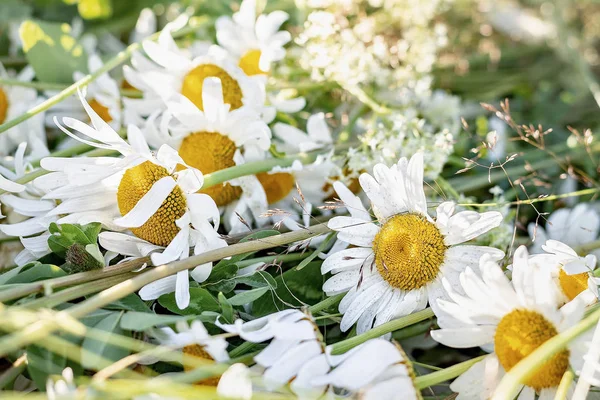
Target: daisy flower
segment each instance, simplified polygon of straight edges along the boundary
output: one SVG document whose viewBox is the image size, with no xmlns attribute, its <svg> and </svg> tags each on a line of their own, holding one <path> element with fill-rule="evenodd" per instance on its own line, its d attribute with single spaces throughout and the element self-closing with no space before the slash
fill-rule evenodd
<svg viewBox="0 0 600 400">
<path fill-rule="evenodd" d="M 535 254 L 530 257 L 530 261 L 549 271 L 555 284 L 559 304 L 564 304 L 576 298 L 580 298 L 585 304 L 591 304 L 598 300 L 598 284 L 600 284 L 600 278 L 596 278 L 593 272 L 596 267 L 597 260 L 595 255 L 589 254 L 584 257 L 580 257 L 571 247 L 559 241 L 553 240 L 548 240 L 542 246 L 543 254 Z"/>
<path fill-rule="evenodd" d="M 245 106 L 231 111 L 229 104 L 224 103 L 222 83 L 218 78 L 209 78 L 204 81 L 202 96 L 206 107 L 202 111 L 185 97 L 176 93 L 168 103 L 168 112 L 164 115 L 159 126 L 152 129 L 151 123 L 146 131 L 146 135 L 151 146 L 158 147 L 166 143 L 178 150 L 181 157 L 189 165 L 207 174 L 263 158 L 263 154 L 269 149 L 271 141 L 271 131 L 254 110 Z M 267 198 L 257 178 L 253 176 L 244 176 L 202 191 L 211 196 L 217 205 L 225 212 L 225 226 L 233 232 L 246 229 L 236 216 L 249 212 L 256 220 L 267 208 Z M 153 121 L 154 115 L 148 120 Z"/>
<path fill-rule="evenodd" d="M 211 336 L 200 321 L 194 321 L 189 325 L 186 321 L 181 321 L 176 324 L 177 332 L 168 327 L 163 327 L 154 329 L 149 333 L 163 345 L 176 349 L 181 349 L 184 354 L 197 357 L 206 360 L 221 362 L 225 362 L 229 361 L 229 356 L 227 352 L 228 343 L 224 338 L 217 336 Z M 211 378 L 198 382 L 198 384 L 216 386 L 219 382 L 219 377 Z M 194 369 L 184 365 L 184 370 L 187 371 Z"/>
<path fill-rule="evenodd" d="M 125 103 L 134 109 L 141 115 L 145 116 L 158 107 L 162 106 L 176 94 L 182 94 L 197 106 L 200 110 L 204 110 L 203 95 L 203 84 L 206 78 L 215 77 L 220 79 L 222 84 L 224 102 L 230 105 L 232 111 L 245 105 L 262 111 L 265 100 L 264 88 L 258 80 L 252 79 L 245 74 L 243 70 L 233 63 L 224 49 L 212 45 L 196 57 L 178 48 L 171 35 L 174 26 L 170 24 L 161 32 L 158 42 L 144 41 L 143 47 L 149 59 L 139 55 L 131 59 L 133 68 L 125 66 L 123 70 L 126 79 L 130 84 L 143 92 L 144 99 L 126 99 Z"/>
<path fill-rule="evenodd" d="M 60 129 L 70 136 L 94 147 L 113 150 L 121 153 L 124 157 L 72 158 L 44 158 L 40 166 L 51 173 L 37 179 L 35 184 L 49 192 L 43 198 L 57 200 L 61 203 L 47 213 L 48 217 L 59 217 L 56 222 L 85 224 L 100 221 L 109 232 L 100 233 L 100 243 L 105 249 L 127 255 L 152 252 L 152 262 L 157 265 L 188 257 L 192 246 L 194 255 L 207 250 L 227 246 L 225 242 L 216 231 L 219 223 L 219 212 L 213 200 L 207 194 L 197 193 L 203 184 L 203 177 L 200 171 L 187 165 L 175 151 L 167 145 L 162 146 L 155 155 L 151 152 L 140 130 L 131 124 L 128 129 L 128 143 L 119 136 L 88 104 L 80 92 L 81 101 L 92 122 L 93 128 L 73 118 L 63 118 L 62 122 L 67 128 L 57 123 Z M 185 308 L 189 303 L 189 283 L 187 270 L 147 285 L 140 293 L 145 300 L 156 298 L 162 294 L 175 291 L 178 307 Z M 212 267 L 212 262 L 195 268 L 190 274 L 195 280 L 202 281 L 208 277 Z M 66 128 L 73 129 L 93 140 L 78 137 Z M 132 234 L 117 234 L 128 229 Z"/>
<path fill-rule="evenodd" d="M 291 39 L 291 34 L 286 31 L 279 31 L 280 27 L 290 17 L 287 13 L 278 10 L 267 14 L 262 14 L 257 17 L 257 7 L 256 0 L 243 0 L 238 11 L 231 16 L 220 16 L 215 23 L 217 42 L 238 60 L 238 64 L 244 71 L 248 75 L 266 74 L 270 69 L 272 63 L 284 59 L 286 52 L 284 47 Z"/>
<path fill-rule="evenodd" d="M 371 217 L 361 203 L 343 184 L 337 182 L 333 184 L 341 200 L 354 209 L 353 216 L 338 216 L 329 221 L 328 226 L 339 233 L 337 238 L 356 246 L 330 255 L 324 262 L 321 269 L 323 274 L 331 272 L 333 276 L 324 283 L 323 289 L 328 296 L 348 292 L 339 305 L 340 312 L 344 314 L 340 327 L 345 332 L 358 321 L 357 331 L 361 333 L 390 320 L 424 309 L 428 302 L 436 310 L 435 299 L 443 295 L 442 281 L 444 277 L 453 284 L 458 284 L 459 273 L 469 266 L 477 267 L 481 255 L 488 253 L 498 260 L 505 256 L 502 251 L 488 247 L 462 244 L 498 226 L 502 221 L 502 215 L 497 211 L 481 213 L 470 211 L 462 211 L 454 214 L 455 203 L 445 202 L 438 206 L 435 219 L 428 214 L 423 184 L 423 158 L 421 153 L 417 153 L 408 161 L 405 157 L 390 168 L 382 164 L 375 165 L 374 176 L 365 173 L 360 176 L 360 184 L 372 203 L 372 209 L 377 217 L 378 223 L 372 222 Z"/>
<path fill-rule="evenodd" d="M 40 113 L 10 129 L 0 135 L 0 156 L 6 156 L 12 153 L 18 145 L 24 141 L 28 142 L 34 152 L 39 148 L 46 149 L 46 136 L 44 128 L 44 114 Z M 19 86 L 10 85 L 4 86 L 0 85 L 0 124 L 7 122 L 25 113 L 42 101 L 35 89 Z M 28 66 L 21 71 L 15 78 L 20 81 L 29 82 L 34 78 L 35 74 L 32 68 Z M 7 79 L 11 78 L 10 74 L 6 71 L 0 62 L 0 78 Z"/>
<path fill-rule="evenodd" d="M 481 277 L 469 266 L 461 273 L 460 286 L 466 295 L 459 294 L 455 288 L 460 287 L 444 279 L 444 286 L 451 300 L 438 299 L 438 314 L 447 317 L 437 322 L 442 329 L 431 331 L 432 338 L 445 345 L 456 348 L 465 348 L 481 346 L 493 348 L 493 352 L 477 363 L 455 380 L 449 388 L 458 393 L 457 399 L 486 399 L 490 397 L 506 372 L 544 343 L 577 323 L 583 315 L 584 303 L 574 301 L 559 309 L 556 297 L 552 292 L 552 284 L 550 274 L 529 261 L 526 248 L 522 246 L 514 253 L 512 283 L 506 276 L 499 265 L 487 256 L 482 258 L 480 267 Z M 564 372 L 571 367 L 577 372 L 581 370 L 587 337 L 580 337 L 569 343 L 568 347 L 548 360 L 530 377 L 521 386 L 519 400 L 534 399 L 537 393 L 540 399 L 553 399 Z"/>
<path fill-rule="evenodd" d="M 577 247 L 597 240 L 599 236 L 600 222 L 600 214 L 587 203 L 581 203 L 571 209 L 564 208 L 553 212 L 548 218 L 545 228 L 538 226 L 532 223 L 528 225 L 528 231 L 533 243 L 531 247 L 531 253 L 538 253 L 542 251 L 542 246 L 549 239 L 559 241 L 571 247 Z M 600 257 L 600 249 L 592 252 L 597 258 Z"/>
</svg>

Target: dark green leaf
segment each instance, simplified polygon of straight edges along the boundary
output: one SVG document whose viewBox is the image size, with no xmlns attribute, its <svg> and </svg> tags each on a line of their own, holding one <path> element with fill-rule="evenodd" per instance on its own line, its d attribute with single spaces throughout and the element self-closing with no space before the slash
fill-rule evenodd
<svg viewBox="0 0 600 400">
<path fill-rule="evenodd" d="M 235 295 L 228 299 L 229 303 L 234 306 L 241 306 L 249 304 L 261 297 L 270 290 L 268 286 L 263 287 L 259 287 L 255 289 L 250 290 L 241 292 Z"/>
<path fill-rule="evenodd" d="M 27 368 L 30 376 L 40 391 L 45 391 L 47 382 L 49 375 L 60 375 L 66 366 L 66 359 L 64 355 L 57 355 L 41 347 L 33 345 L 27 347 Z"/>
<path fill-rule="evenodd" d="M 233 321 L 233 307 L 232 305 L 225 296 L 221 293 L 219 293 L 218 297 L 220 305 L 221 305 L 221 315 L 224 323 L 232 323 Z"/>
<path fill-rule="evenodd" d="M 46 264 L 38 264 L 40 263 L 34 265 L 26 270 L 21 272 L 6 282 L 7 284 L 22 283 L 27 283 L 34 282 L 45 279 L 57 278 L 58 277 L 64 276 L 67 274 L 59 267 L 54 265 Z"/>
<path fill-rule="evenodd" d="M 122 313 L 116 312 L 99 321 L 93 328 L 106 332 L 105 340 L 92 339 L 88 337 L 83 341 L 82 348 L 87 351 L 82 353 L 81 363 L 84 368 L 91 369 L 97 369 L 103 366 L 101 358 L 114 362 L 128 355 L 129 351 L 127 349 L 109 344 L 109 339 L 111 335 L 124 335 L 124 332 L 119 323 Z"/>
<path fill-rule="evenodd" d="M 151 311 L 144 301 L 143 302 L 137 294 L 131 294 L 127 296 L 104 307 L 110 309 L 130 311 L 135 311 L 145 313 L 150 313 Z"/>
<path fill-rule="evenodd" d="M 159 315 L 147 312 L 126 312 L 121 319 L 120 323 L 121 329 L 136 331 L 143 331 L 155 326 L 172 324 L 182 320 L 190 319 L 191 317 L 180 316 L 176 315 Z"/>
<path fill-rule="evenodd" d="M 189 289 L 190 293 L 190 304 L 186 309 L 182 310 L 178 308 L 175 298 L 175 293 L 171 293 L 160 296 L 158 300 L 159 304 L 175 314 L 182 315 L 199 315 L 205 311 L 220 311 L 219 303 L 208 290 L 201 288 L 191 288 Z"/>
<path fill-rule="evenodd" d="M 277 283 L 275 279 L 268 273 L 264 271 L 257 271 L 251 275 L 247 276 L 241 276 L 236 278 L 236 282 L 240 284 L 244 284 L 250 286 L 254 288 L 265 287 L 265 286 L 273 289 L 277 289 Z"/>
</svg>

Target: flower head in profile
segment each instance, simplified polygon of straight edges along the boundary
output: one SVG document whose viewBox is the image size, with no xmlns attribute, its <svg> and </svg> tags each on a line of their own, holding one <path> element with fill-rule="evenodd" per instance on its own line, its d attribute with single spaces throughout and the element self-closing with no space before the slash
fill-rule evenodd
<svg viewBox="0 0 600 400">
<path fill-rule="evenodd" d="M 503 216 L 498 212 L 488 212 L 462 211 L 454 214 L 455 205 L 451 202 L 444 202 L 437 207 L 435 219 L 429 215 L 423 185 L 423 157 L 419 152 L 408 161 L 405 157 L 390 168 L 382 164 L 375 165 L 374 175 L 364 174 L 360 175 L 360 183 L 371 203 L 378 222 L 373 222 L 371 217 L 358 198 L 340 182 L 333 183 L 339 197 L 345 204 L 351 216 L 338 216 L 329 221 L 328 226 L 338 232 L 338 238 L 355 246 L 328 256 L 321 267 L 322 273 L 334 273 L 323 285 L 323 289 L 329 296 L 347 292 L 338 308 L 344 315 L 341 322 L 341 328 L 344 332 L 357 322 L 357 331 L 361 333 L 390 320 L 423 309 L 429 303 L 436 310 L 435 299 L 443 295 L 442 277 L 454 284 L 458 284 L 459 274 L 467 267 L 477 268 L 480 259 L 483 254 L 491 254 L 494 259 L 500 259 L 504 255 L 502 251 L 488 247 L 463 244 L 499 225 Z"/>
<path fill-rule="evenodd" d="M 289 32 L 279 30 L 282 24 L 289 18 L 288 14 L 282 11 L 274 11 L 269 14 L 262 14 L 257 17 L 257 7 L 256 0 L 243 0 L 238 11 L 232 17 L 224 16 L 218 18 L 215 25 L 218 44 L 227 50 L 230 54 L 238 59 L 238 64 L 247 75 L 265 74 L 269 72 L 272 63 L 283 59 L 286 53 L 284 46 L 292 39 Z"/>
<path fill-rule="evenodd" d="M 460 285 L 455 286 L 445 279 L 444 286 L 451 300 L 438 300 L 438 314 L 445 317 L 438 322 L 441 329 L 431 332 L 433 339 L 445 345 L 457 348 L 478 347 L 493 348 L 493 352 L 477 363 L 455 380 L 449 388 L 458 393 L 458 399 L 489 398 L 504 375 L 515 365 L 545 342 L 577 323 L 584 314 L 584 302 L 573 301 L 560 308 L 553 290 L 550 274 L 529 260 L 526 248 L 522 246 L 515 252 L 513 262 L 512 281 L 508 280 L 501 267 L 487 256 L 482 258 L 479 276 L 470 266 L 461 274 Z M 558 386 L 565 371 L 570 368 L 579 371 L 583 363 L 586 337 L 580 337 L 569 343 L 568 347 L 543 363 L 540 368 L 521 385 L 519 399 L 534 399 L 536 394 L 541 398 L 554 398 Z"/>
</svg>

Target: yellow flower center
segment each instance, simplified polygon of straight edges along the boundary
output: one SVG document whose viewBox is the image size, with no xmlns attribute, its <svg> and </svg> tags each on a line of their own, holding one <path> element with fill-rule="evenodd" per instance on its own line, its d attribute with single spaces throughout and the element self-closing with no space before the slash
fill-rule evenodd
<svg viewBox="0 0 600 400">
<path fill-rule="evenodd" d="M 138 237 L 159 246 L 168 246 L 179 231 L 175 222 L 186 212 L 186 200 L 180 188 L 176 186 L 152 217 L 148 221 L 138 228 L 131 228 L 132 232 Z M 117 191 L 117 199 L 120 213 L 125 216 L 151 188 L 155 182 L 169 175 L 166 169 L 151 162 L 147 161 L 126 171 L 122 178 Z"/>
<path fill-rule="evenodd" d="M 205 351 L 203 346 L 196 344 L 183 347 L 182 352 L 187 355 L 193 356 L 201 359 L 206 360 L 214 361 L 214 360 L 209 353 Z M 196 384 L 200 385 L 217 386 L 220 379 L 220 377 L 212 377 L 214 378 L 209 378 L 196 382 Z M 184 371 L 188 372 L 195 368 L 185 365 L 184 366 Z"/>
<path fill-rule="evenodd" d="M 422 287 L 436 278 L 444 261 L 445 254 L 447 247 L 444 242 L 444 237 L 436 226 L 421 215 L 408 213 L 393 216 L 382 226 L 374 239 L 373 245 L 376 267 L 383 278 L 393 287 L 407 291 L 417 289 Z"/>
<path fill-rule="evenodd" d="M 277 173 L 271 174 L 264 172 L 266 173 L 260 173 L 256 175 L 264 189 L 267 197 L 268 204 L 273 204 L 285 198 L 291 191 L 295 185 L 294 175 L 287 173 Z"/>
<path fill-rule="evenodd" d="M 95 99 L 92 99 L 89 103 L 90 106 L 105 122 L 110 123 L 113 119 L 109 112 L 109 109 L 101 104 Z"/>
<path fill-rule="evenodd" d="M 495 352 L 503 368 L 508 372 L 515 365 L 545 342 L 558 334 L 554 325 L 538 312 L 522 309 L 517 309 L 505 315 L 500 322 L 497 327 L 494 339 Z M 548 388 L 557 386 L 569 365 L 569 350 L 563 350 L 553 356 L 540 367 L 534 375 L 523 383 L 539 391 L 544 388 Z"/>
<path fill-rule="evenodd" d="M 236 149 L 235 143 L 225 136 L 215 132 L 197 132 L 186 137 L 183 141 L 179 150 L 179 154 L 187 164 L 201 171 L 203 174 L 207 174 L 231 167 L 235 165 L 234 156 Z M 220 185 L 216 185 L 203 190 L 200 192 L 210 195 L 218 206 L 224 206 L 239 198 L 242 191 L 240 187 L 227 183 Z"/>
<path fill-rule="evenodd" d="M 225 104 L 230 104 L 232 110 L 239 108 L 243 105 L 242 100 L 242 92 L 238 82 L 223 69 L 213 64 L 201 64 L 190 71 L 184 78 L 181 93 L 194 103 L 199 109 L 203 110 L 202 90 L 204 80 L 209 77 L 215 77 L 221 79 L 222 90 Z"/>
<path fill-rule="evenodd" d="M 588 288 L 588 273 L 583 273 L 571 275 L 566 274 L 563 269 L 560 269 L 558 278 L 560 286 L 563 292 L 568 298 L 569 300 L 573 300 L 575 297 Z"/>
<path fill-rule="evenodd" d="M 239 63 L 239 67 L 248 75 L 268 74 L 267 72 L 262 70 L 259 66 L 259 62 L 261 55 L 261 50 L 255 49 L 247 52 L 240 58 Z"/>
<path fill-rule="evenodd" d="M 7 114 L 9 105 L 7 96 L 3 89 L 0 88 L 0 123 L 2 123 L 5 121 Z"/>
</svg>

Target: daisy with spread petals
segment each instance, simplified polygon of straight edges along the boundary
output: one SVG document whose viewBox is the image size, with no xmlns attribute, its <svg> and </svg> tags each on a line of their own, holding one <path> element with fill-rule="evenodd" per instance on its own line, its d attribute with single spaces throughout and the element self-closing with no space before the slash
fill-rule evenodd
<svg viewBox="0 0 600 400">
<path fill-rule="evenodd" d="M 284 59 L 286 52 L 284 47 L 291 39 L 291 33 L 279 30 L 282 24 L 289 18 L 288 14 L 282 11 L 274 11 L 268 14 L 262 14 L 257 17 L 257 5 L 255 0 L 243 0 L 238 11 L 232 17 L 224 16 L 218 18 L 215 25 L 218 43 L 237 59 L 239 65 L 247 75 L 265 74 L 269 71 L 272 63 Z"/>
<path fill-rule="evenodd" d="M 339 311 L 344 314 L 341 323 L 341 331 L 346 331 L 357 322 L 357 331 L 361 333 L 388 321 L 424 309 L 428 303 L 436 310 L 435 299 L 443 295 L 442 278 L 458 285 L 459 273 L 469 266 L 476 268 L 482 255 L 487 253 L 500 260 L 504 255 L 502 251 L 488 247 L 462 244 L 498 226 L 502 220 L 500 212 L 486 212 L 462 211 L 454 214 L 455 203 L 445 202 L 437 207 L 435 220 L 429 215 L 423 185 L 423 158 L 421 153 L 416 153 L 409 161 L 404 158 L 390 168 L 382 164 L 375 165 L 372 176 L 365 173 L 360 176 L 360 184 L 371 202 L 373 211 L 377 218 L 377 223 L 373 222 L 370 215 L 358 200 L 342 183 L 337 182 L 333 185 L 341 200 L 355 209 L 352 216 L 338 216 L 329 221 L 328 226 L 338 232 L 338 239 L 356 246 L 330 255 L 321 266 L 322 273 L 334 273 L 322 286 L 328 296 L 348 292 L 339 304 Z"/>
<path fill-rule="evenodd" d="M 182 94 L 200 109 L 204 111 L 203 92 L 203 85 L 206 78 L 214 77 L 220 79 L 222 84 L 224 102 L 230 105 L 231 110 L 238 109 L 244 105 L 261 111 L 264 105 L 265 99 L 264 87 L 258 81 L 247 76 L 230 58 L 226 51 L 216 46 L 210 46 L 201 54 L 195 57 L 179 48 L 171 36 L 172 25 L 168 25 L 161 33 L 158 42 L 144 41 L 143 47 L 149 60 L 138 56 L 132 60 L 133 68 L 124 67 L 124 74 L 126 79 L 130 84 L 143 92 L 144 99 L 128 99 L 125 103 L 138 111 L 142 115 L 148 115 L 155 109 L 148 106 L 158 106 L 162 101 L 163 107 L 176 94 Z"/>
<path fill-rule="evenodd" d="M 579 256 L 576 251 L 567 245 L 557 240 L 548 240 L 541 246 L 544 253 L 530 255 L 530 262 L 536 264 L 550 273 L 553 279 L 555 291 L 559 304 L 563 304 L 578 298 L 586 304 L 591 304 L 597 301 L 598 297 L 598 286 L 600 283 L 600 278 L 594 277 L 594 271 L 596 268 L 597 260 L 595 254 L 589 254 L 584 257 Z"/>
<path fill-rule="evenodd" d="M 162 146 L 155 154 L 151 152 L 140 130 L 131 124 L 128 129 L 128 142 L 123 139 L 94 111 L 80 94 L 83 105 L 92 121 L 93 127 L 71 118 L 63 118 L 62 122 L 66 127 L 56 123 L 67 135 L 94 147 L 118 151 L 124 157 L 72 158 L 44 158 L 40 165 L 51 173 L 37 179 L 34 184 L 48 192 L 44 199 L 57 200 L 61 203 L 47 213 L 47 217 L 58 217 L 56 223 L 69 223 L 86 224 L 92 222 L 101 222 L 108 231 L 100 234 L 100 244 L 107 250 L 134 256 L 151 254 L 153 263 L 157 265 L 188 257 L 191 247 L 194 254 L 227 245 L 216 231 L 219 223 L 219 212 L 213 200 L 206 194 L 197 193 L 203 185 L 203 177 L 201 172 L 187 165 L 175 151 L 167 145 Z M 147 285 L 141 292 L 143 299 L 154 299 L 165 293 L 175 292 L 178 306 L 184 309 L 189 303 L 189 276 L 187 270 Z M 195 268 L 190 274 L 196 281 L 203 281 L 208 277 L 213 266 L 209 263 Z M 67 128 L 75 130 L 92 140 L 84 139 L 70 132 Z"/>
<path fill-rule="evenodd" d="M 231 111 L 229 104 L 224 103 L 222 83 L 218 78 L 207 78 L 204 82 L 202 95 L 205 106 L 204 110 L 198 109 L 192 102 L 182 95 L 174 95 L 167 104 L 168 108 L 161 121 L 153 127 L 149 124 L 145 134 L 151 146 L 158 147 L 166 143 L 178 150 L 181 157 L 189 165 L 207 174 L 263 158 L 271 143 L 271 131 L 254 109 L 244 106 Z M 248 212 L 255 219 L 267 210 L 267 198 L 256 176 L 245 176 L 208 188 L 201 192 L 210 195 L 225 214 L 225 225 L 232 233 L 246 229 L 237 216 Z M 149 120 L 153 121 L 154 115 Z"/>
<path fill-rule="evenodd" d="M 529 261 L 526 248 L 522 246 L 514 253 L 512 281 L 507 278 L 499 265 L 487 256 L 481 259 L 480 275 L 469 266 L 461 275 L 460 286 L 464 294 L 459 294 L 456 287 L 444 278 L 444 286 L 451 300 L 438 300 L 438 315 L 446 316 L 437 322 L 442 329 L 431 331 L 432 338 L 445 345 L 456 348 L 465 348 L 483 346 L 493 348 L 493 352 L 477 363 L 455 380 L 449 388 L 458 393 L 457 400 L 486 399 L 491 397 L 503 376 L 520 361 L 544 343 L 577 323 L 583 316 L 584 304 L 576 300 L 560 308 L 556 298 L 553 294 L 550 274 Z M 564 373 L 571 367 L 576 373 L 581 370 L 586 349 L 585 344 L 592 332 L 588 332 L 569 343 L 568 347 L 547 360 L 540 368 L 521 385 L 519 400 L 548 399 L 554 399 Z M 572 391 L 566 397 L 571 398 Z"/>
</svg>

